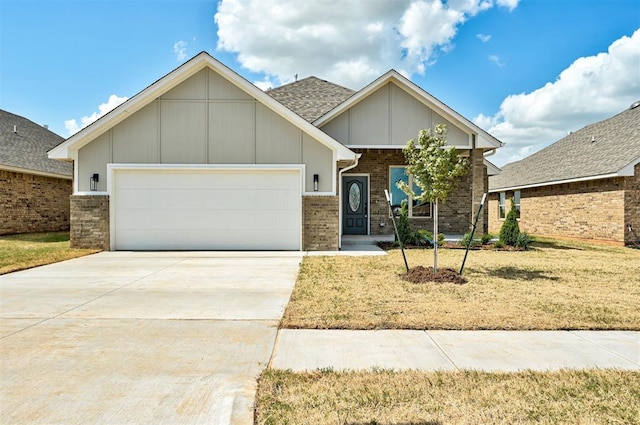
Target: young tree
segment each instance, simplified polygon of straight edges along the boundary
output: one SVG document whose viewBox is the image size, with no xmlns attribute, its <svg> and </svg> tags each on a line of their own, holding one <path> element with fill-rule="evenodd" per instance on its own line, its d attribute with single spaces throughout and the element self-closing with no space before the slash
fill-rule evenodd
<svg viewBox="0 0 640 425">
<path fill-rule="evenodd" d="M 511 198 L 511 205 L 510 210 L 506 217 L 499 234 L 499 240 L 506 245 L 511 246 L 516 246 L 520 232 L 519 226 L 517 218 L 517 211 L 514 200 L 515 199 Z"/>
<path fill-rule="evenodd" d="M 433 206 L 433 231 L 434 239 L 437 240 L 438 234 L 438 201 L 445 202 L 457 185 L 457 178 L 467 174 L 468 170 L 468 162 L 460 156 L 454 147 L 446 148 L 446 125 L 437 125 L 433 135 L 430 129 L 420 131 L 418 140 L 411 139 L 403 149 L 404 154 L 407 164 L 408 173 L 412 176 L 414 184 L 423 191 L 419 194 L 414 193 L 412 186 L 404 182 L 398 182 L 398 187 L 415 200 L 422 202 L 431 202 Z M 438 244 L 434 242 L 434 272 L 438 270 Z"/>
</svg>

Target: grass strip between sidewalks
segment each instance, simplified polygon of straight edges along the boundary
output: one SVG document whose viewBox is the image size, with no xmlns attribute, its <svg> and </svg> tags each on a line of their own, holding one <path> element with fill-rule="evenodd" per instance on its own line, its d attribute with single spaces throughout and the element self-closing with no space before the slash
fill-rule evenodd
<svg viewBox="0 0 640 425">
<path fill-rule="evenodd" d="M 398 372 L 379 370 L 371 372 L 334 372 L 329 370 L 305 373 L 294 373 L 289 371 L 267 370 L 259 379 L 256 406 L 256 425 L 304 424 L 325 425 L 349 424 L 406 425 L 467 424 L 636 424 L 640 418 L 640 372 L 601 370 L 545 372 L 491 373 L 470 371 L 450 372 Z"/>
</svg>

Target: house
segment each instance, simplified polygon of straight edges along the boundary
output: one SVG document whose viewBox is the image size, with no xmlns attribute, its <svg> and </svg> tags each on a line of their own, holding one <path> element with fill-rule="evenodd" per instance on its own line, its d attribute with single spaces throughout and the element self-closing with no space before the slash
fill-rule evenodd
<svg viewBox="0 0 640 425">
<path fill-rule="evenodd" d="M 506 165 L 500 174 L 490 177 L 489 215 L 490 231 L 498 232 L 510 205 L 509 200 L 513 198 L 519 213 L 520 229 L 533 234 L 610 241 L 628 244 L 638 244 L 640 236 L 640 102 L 636 102 L 628 109 L 610 118 L 586 126 L 523 160 Z"/>
<path fill-rule="evenodd" d="M 405 174 L 402 147 L 422 129 L 441 123 L 448 125 L 448 142 L 471 160 L 470 172 L 442 212 L 440 220 L 444 232 L 463 234 L 467 230 L 488 183 L 484 154 L 500 147 L 500 142 L 392 69 L 358 92 L 312 77 L 264 92 L 206 53 L 202 52 L 50 151 L 49 157 L 74 162 L 74 193 L 71 199 L 71 245 L 116 250 L 338 250 L 344 234 L 393 234 L 384 188 L 391 191 L 394 204 L 407 197 L 396 189 L 395 181 L 411 178 Z M 418 226 L 432 227 L 430 206 L 410 203 L 411 220 Z"/>
<path fill-rule="evenodd" d="M 61 143 L 64 139 L 43 126 L 37 124 L 23 117 L 0 109 L 0 235 L 39 232 L 69 230 L 70 214 L 69 198 L 72 192 L 72 164 L 47 158 L 47 151 Z"/>
</svg>

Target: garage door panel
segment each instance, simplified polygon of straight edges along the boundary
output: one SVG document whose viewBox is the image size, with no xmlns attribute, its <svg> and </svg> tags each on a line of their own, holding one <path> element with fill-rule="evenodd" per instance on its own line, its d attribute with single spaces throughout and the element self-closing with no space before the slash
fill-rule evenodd
<svg viewBox="0 0 640 425">
<path fill-rule="evenodd" d="M 299 175 L 298 171 L 288 171 L 280 173 L 274 172 L 262 172 L 259 180 L 255 180 L 255 174 L 248 174 L 238 171 L 233 171 L 223 174 L 208 174 L 182 171 L 168 172 L 121 171 L 117 176 L 117 185 L 119 189 L 138 189 L 142 187 L 149 189 L 181 189 L 185 187 L 196 189 L 223 189 L 231 187 L 240 189 L 273 188 L 278 189 L 290 187 L 298 181 Z"/>
<path fill-rule="evenodd" d="M 223 211 L 181 210 L 158 211 L 130 210 L 118 215 L 118 228 L 122 231 L 131 231 L 137 229 L 153 230 L 172 229 L 178 230 L 197 229 L 223 230 L 228 228 L 237 230 L 244 229 L 257 230 L 267 227 L 279 230 L 286 230 L 297 224 L 291 222 L 291 218 L 287 210 L 272 210 L 262 212 L 258 218 L 254 211 Z M 301 218 L 297 223 L 301 223 Z"/>
<path fill-rule="evenodd" d="M 204 232 L 200 230 L 188 230 L 162 229 L 158 231 L 137 230 L 126 233 L 120 242 L 127 250 L 211 250 L 210 240 L 222 238 L 228 240 L 223 249 L 228 250 L 299 250 L 299 244 L 294 240 L 299 237 L 298 231 L 284 231 L 266 230 L 259 233 L 245 229 L 227 229 L 222 232 Z M 201 242 L 193 242 L 197 239 Z"/>
<path fill-rule="evenodd" d="M 174 189 L 161 191 L 156 189 L 142 191 L 129 189 L 119 191 L 118 198 L 119 205 L 126 205 L 126 210 L 147 209 L 192 209 L 197 208 L 213 210 L 243 209 L 252 210 L 257 208 L 266 209 L 288 209 L 297 207 L 299 192 L 295 190 L 275 189 L 265 189 L 260 191 L 244 189 L 221 189 L 217 190 L 211 189 Z"/>
<path fill-rule="evenodd" d="M 223 170 L 211 169 L 177 170 L 115 170 L 113 178 L 114 184 L 112 195 L 113 208 L 114 242 L 115 249 L 148 250 L 299 250 L 301 246 L 302 210 L 301 169 L 283 170 L 255 169 L 247 170 Z"/>
</svg>

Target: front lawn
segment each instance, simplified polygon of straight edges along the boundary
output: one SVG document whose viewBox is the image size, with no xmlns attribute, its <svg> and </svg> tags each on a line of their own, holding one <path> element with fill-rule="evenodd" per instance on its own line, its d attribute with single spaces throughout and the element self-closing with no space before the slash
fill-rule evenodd
<svg viewBox="0 0 640 425">
<path fill-rule="evenodd" d="M 266 370 L 259 380 L 256 402 L 256 425 L 300 424 L 329 425 L 346 424 L 373 425 L 409 424 L 418 425 L 456 424 L 637 424 L 640 417 L 640 372 L 627 372 L 611 370 L 545 372 L 491 373 L 470 371 L 452 372 L 381 371 L 365 372 L 344 372 L 320 371 L 305 373 L 293 373 L 288 371 Z"/>
<path fill-rule="evenodd" d="M 86 255 L 97 252 L 97 250 L 83 249 L 70 249 L 69 232 L 50 232 L 48 233 L 22 234 L 18 235 L 0 236 L 0 275 L 11 272 L 65 260 Z"/>
<path fill-rule="evenodd" d="M 544 240 L 534 244 L 533 251 L 513 252 L 484 250 L 470 252 L 464 274 L 468 281 L 465 285 L 443 284 L 412 284 L 401 279 L 404 268 L 400 250 L 392 250 L 385 257 L 305 257 L 297 283 L 281 324 L 283 328 L 346 329 L 497 329 L 532 330 L 557 329 L 611 329 L 640 330 L 640 251 L 627 248 L 565 241 Z M 464 254 L 463 250 L 440 249 L 440 267 L 459 269 Z M 432 265 L 432 250 L 408 250 L 409 267 Z"/>
</svg>

